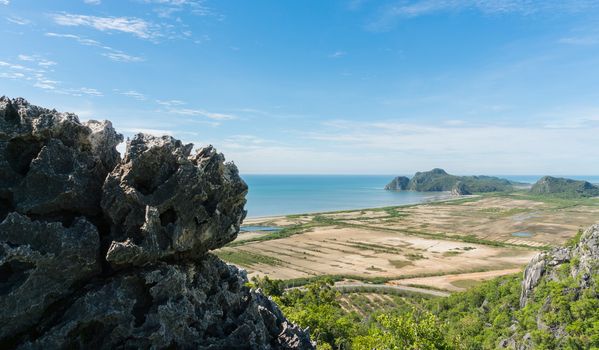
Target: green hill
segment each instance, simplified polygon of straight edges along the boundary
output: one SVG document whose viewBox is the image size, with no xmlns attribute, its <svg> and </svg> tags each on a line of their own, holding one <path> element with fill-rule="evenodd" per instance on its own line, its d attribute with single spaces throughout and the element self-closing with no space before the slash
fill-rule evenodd
<svg viewBox="0 0 599 350">
<path fill-rule="evenodd" d="M 564 178 L 558 178 L 549 176 L 545 176 L 537 181 L 531 188 L 530 192 L 534 194 L 548 195 L 552 195 L 564 197 L 572 197 L 574 198 L 599 196 L 599 187 L 592 184 L 586 181 L 581 181 Z"/>
<path fill-rule="evenodd" d="M 395 190 L 407 190 L 424 192 L 435 191 L 451 191 L 457 194 L 470 194 L 476 192 L 498 192 L 509 191 L 513 189 L 513 183 L 508 180 L 489 176 L 458 176 L 449 174 L 442 169 L 436 168 L 430 171 L 422 172 L 418 172 L 408 181 L 403 177 L 396 178 L 385 188 Z"/>
</svg>

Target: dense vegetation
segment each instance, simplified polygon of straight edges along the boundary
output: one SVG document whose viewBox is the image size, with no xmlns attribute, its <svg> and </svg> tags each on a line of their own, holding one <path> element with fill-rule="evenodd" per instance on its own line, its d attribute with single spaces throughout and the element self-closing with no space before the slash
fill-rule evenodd
<svg viewBox="0 0 599 350">
<path fill-rule="evenodd" d="M 599 196 L 599 187 L 592 184 L 586 181 L 581 181 L 564 178 L 557 178 L 549 176 L 545 176 L 536 182 L 532 187 L 530 191 L 531 193 L 541 195 L 550 195 L 567 198 L 575 198 Z"/>
<path fill-rule="evenodd" d="M 429 191 L 457 191 L 461 194 L 479 193 L 488 192 L 501 192 L 513 190 L 513 183 L 508 180 L 495 177 L 485 176 L 460 176 L 450 175 L 442 169 L 435 169 L 425 172 L 418 172 L 407 182 L 405 177 L 399 177 L 394 179 L 386 188 L 396 190 Z"/>
<path fill-rule="evenodd" d="M 320 349 L 491 349 L 523 344 L 535 349 L 599 349 L 599 290 L 596 261 L 591 274 L 573 274 L 579 262 L 577 258 L 559 265 L 552 270 L 551 278 L 543 277 L 524 307 L 520 307 L 521 275 L 502 277 L 481 284 L 465 292 L 454 294 L 446 298 L 424 299 L 413 298 L 408 302 L 401 303 L 391 310 L 387 308 L 372 312 L 367 318 L 340 305 L 340 293 L 334 289 L 332 280 L 320 280 L 307 285 L 301 289 L 284 290 L 284 282 L 265 279 L 253 279 L 253 286 L 261 288 L 277 302 L 289 319 L 304 327 L 309 327 Z M 568 245 L 575 245 L 579 236 Z"/>
</svg>

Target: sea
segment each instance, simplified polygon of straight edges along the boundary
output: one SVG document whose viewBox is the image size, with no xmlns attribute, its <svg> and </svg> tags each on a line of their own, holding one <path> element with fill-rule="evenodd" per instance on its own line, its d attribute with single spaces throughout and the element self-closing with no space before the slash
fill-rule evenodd
<svg viewBox="0 0 599 350">
<path fill-rule="evenodd" d="M 419 192 L 397 192 L 384 190 L 384 186 L 392 180 L 396 175 L 265 175 L 247 174 L 241 176 L 249 186 L 246 208 L 249 218 L 332 211 L 382 207 L 422 203 L 447 198 L 449 193 Z M 542 176 L 538 175 L 493 175 L 513 181 L 531 184 L 535 182 Z M 599 176 L 562 175 L 562 177 L 588 181 L 594 183 L 599 183 Z"/>
</svg>

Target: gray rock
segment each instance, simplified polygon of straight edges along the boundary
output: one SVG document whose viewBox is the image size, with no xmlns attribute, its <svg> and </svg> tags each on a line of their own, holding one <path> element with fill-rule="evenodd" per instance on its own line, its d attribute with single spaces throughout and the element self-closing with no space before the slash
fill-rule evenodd
<svg viewBox="0 0 599 350">
<path fill-rule="evenodd" d="M 390 183 L 386 185 L 384 189 L 387 190 L 398 191 L 407 190 L 410 179 L 404 176 L 398 176 L 393 179 Z"/>
<path fill-rule="evenodd" d="M 230 163 L 224 164 L 224 157 L 209 146 L 198 151 L 194 156 L 189 156 L 193 145 L 184 145 L 179 141 L 167 136 L 161 138 L 140 134 L 129 142 L 124 160 L 107 176 L 103 191 L 102 206 L 110 221 L 112 242 L 107 254 L 107 260 L 113 267 L 141 265 L 161 259 L 185 256 L 200 256 L 209 250 L 217 248 L 235 239 L 246 213 L 244 209 L 247 186 L 239 176 L 236 166 Z"/>
<path fill-rule="evenodd" d="M 91 285 L 83 292 L 72 299 L 70 304 L 58 317 L 40 325 L 40 329 L 46 329 L 43 336 L 26 342 L 24 349 L 73 348 L 92 347 L 102 349 L 125 348 L 161 349 L 169 347 L 203 349 L 232 349 L 237 348 L 260 349 L 304 349 L 312 347 L 306 332 L 288 323 L 274 303 L 263 295 L 252 291 L 244 285 L 247 280 L 244 275 L 234 267 L 227 265 L 212 255 L 208 255 L 197 263 L 170 264 L 158 263 L 149 267 L 129 269 L 100 285 Z"/>
<path fill-rule="evenodd" d="M 0 339 L 6 339 L 26 330 L 39 321 L 47 308 L 53 303 L 68 296 L 82 283 L 99 274 L 101 269 L 98 259 L 100 247 L 98 233 L 94 225 L 82 217 L 77 218 L 69 228 L 58 222 L 49 223 L 31 220 L 25 216 L 12 212 L 0 225 Z"/>
<path fill-rule="evenodd" d="M 225 163 L 223 156 L 209 146 L 191 155 L 192 147 L 172 138 L 138 135 L 130 142 L 122 162 L 115 146 L 123 140 L 107 121 L 81 123 L 75 115 L 33 106 L 23 99 L 2 98 L 0 102 L 0 348 L 46 349 L 51 348 L 187 348 L 210 349 L 250 348 L 261 349 L 312 349 L 308 332 L 288 322 L 276 305 L 262 294 L 246 288 L 246 273 L 228 265 L 206 252 L 233 240 L 246 213 L 243 209 L 247 188 L 234 165 Z"/>
<path fill-rule="evenodd" d="M 20 99 L 10 100 L 1 96 L 0 101 L 0 147 L 0 165 L 2 169 L 0 180 L 0 221 L 12 210 L 40 219 L 56 221 L 72 221 L 77 215 L 84 215 L 89 217 L 101 215 L 100 201 L 102 185 L 107 174 L 116 164 L 119 159 L 115 146 L 122 141 L 122 136 L 116 133 L 109 122 L 88 121 L 92 128 L 80 123 L 75 114 L 61 113 L 30 105 L 27 101 Z"/>
</svg>

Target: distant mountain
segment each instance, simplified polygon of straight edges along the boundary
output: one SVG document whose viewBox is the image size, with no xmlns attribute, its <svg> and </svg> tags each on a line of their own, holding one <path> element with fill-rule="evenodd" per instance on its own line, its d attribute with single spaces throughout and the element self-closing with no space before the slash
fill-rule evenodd
<svg viewBox="0 0 599 350">
<path fill-rule="evenodd" d="M 406 177 L 396 177 L 384 188 L 388 190 L 408 190 L 425 192 L 434 191 L 450 191 L 455 194 L 462 195 L 470 194 L 476 192 L 493 192 L 508 191 L 513 189 L 513 183 L 508 180 L 495 177 L 485 176 L 458 176 L 449 174 L 442 169 L 436 168 L 430 171 L 424 172 L 418 172 L 408 182 Z"/>
<path fill-rule="evenodd" d="M 547 194 L 565 197 L 590 197 L 599 196 L 599 187 L 585 181 L 574 180 L 565 178 L 558 178 L 549 176 L 545 176 L 537 181 L 531 188 L 530 192 L 534 194 Z"/>
</svg>

